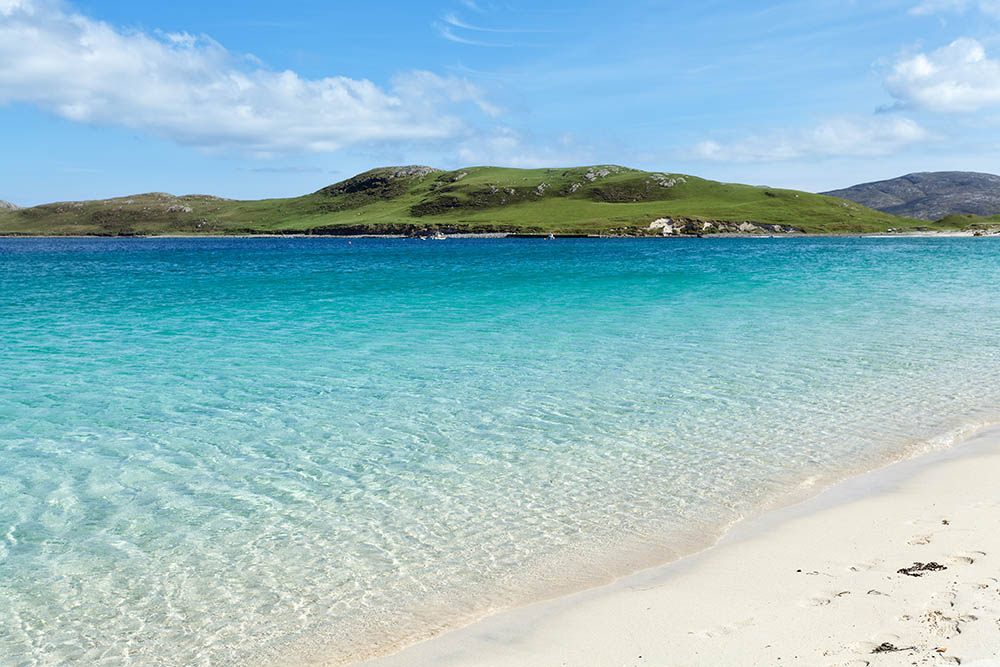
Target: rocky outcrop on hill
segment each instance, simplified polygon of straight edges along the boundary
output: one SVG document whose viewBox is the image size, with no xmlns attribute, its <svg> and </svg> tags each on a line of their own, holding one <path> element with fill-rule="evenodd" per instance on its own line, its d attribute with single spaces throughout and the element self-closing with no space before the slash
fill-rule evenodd
<svg viewBox="0 0 1000 667">
<path fill-rule="evenodd" d="M 392 188 L 393 183 L 422 177 L 432 173 L 439 173 L 441 170 L 426 166 L 416 165 L 388 167 L 370 170 L 346 180 L 329 186 L 318 191 L 322 195 L 332 196 L 376 190 L 381 191 Z"/>
<path fill-rule="evenodd" d="M 921 172 L 883 181 L 862 184 L 821 194 L 842 198 L 891 214 L 927 220 L 938 220 L 950 214 L 970 214 L 987 217 L 1000 213 L 1000 176 L 973 172 Z"/>
<path fill-rule="evenodd" d="M 329 211 L 338 211 L 359 208 L 371 203 L 381 200 L 391 199 L 407 192 L 412 181 L 434 173 L 440 173 L 441 170 L 426 166 L 412 165 L 373 169 L 320 190 L 316 193 L 331 198 L 324 208 Z"/>
<path fill-rule="evenodd" d="M 667 218 L 657 218 L 651 222 L 648 228 L 649 232 L 658 233 L 663 236 L 718 234 L 789 234 L 802 231 L 790 225 L 759 223 L 747 221 L 738 222 L 734 221 L 716 221 L 695 220 L 684 218 Z"/>
<path fill-rule="evenodd" d="M 10 211 L 14 211 L 19 210 L 20 207 L 6 201 L 0 200 L 0 211 L 5 210 Z"/>
</svg>

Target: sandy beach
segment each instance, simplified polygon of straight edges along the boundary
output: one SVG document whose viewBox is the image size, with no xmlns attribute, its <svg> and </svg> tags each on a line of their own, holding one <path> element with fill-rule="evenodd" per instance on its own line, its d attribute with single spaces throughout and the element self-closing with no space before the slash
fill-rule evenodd
<svg viewBox="0 0 1000 667">
<path fill-rule="evenodd" d="M 740 524 L 715 547 L 681 561 L 626 577 L 608 586 L 494 615 L 477 623 L 367 664 L 379 667 L 447 666 L 662 665 L 1000 665 L 1000 440 L 1000 427 L 989 427 L 956 446 L 849 479 L 804 502 Z"/>
</svg>

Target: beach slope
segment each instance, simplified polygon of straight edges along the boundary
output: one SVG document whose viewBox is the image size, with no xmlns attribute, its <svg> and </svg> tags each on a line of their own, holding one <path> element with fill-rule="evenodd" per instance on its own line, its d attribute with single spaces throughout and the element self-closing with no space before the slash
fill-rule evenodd
<svg viewBox="0 0 1000 667">
<path fill-rule="evenodd" d="M 981 430 L 962 445 L 850 479 L 807 501 L 741 524 L 717 546 L 683 561 L 627 577 L 609 586 L 507 612 L 371 663 L 380 667 L 414 666 L 647 665 L 1000 665 L 1000 484 L 1000 428 Z"/>
</svg>

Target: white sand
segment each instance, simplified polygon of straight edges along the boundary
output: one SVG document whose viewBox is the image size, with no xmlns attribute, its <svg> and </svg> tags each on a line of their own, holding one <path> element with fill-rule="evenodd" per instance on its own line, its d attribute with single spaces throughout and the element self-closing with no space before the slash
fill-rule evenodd
<svg viewBox="0 0 1000 667">
<path fill-rule="evenodd" d="M 767 665 L 1000 665 L 1000 428 L 983 431 L 956 448 L 891 466 L 844 482 L 813 499 L 742 524 L 714 548 L 679 562 L 627 577 L 611 585 L 502 613 L 371 663 L 380 667 L 454 666 Z M 917 563 L 935 562 L 948 568 L 912 578 L 896 571 Z M 903 650 L 873 653 L 884 642 Z"/>
</svg>

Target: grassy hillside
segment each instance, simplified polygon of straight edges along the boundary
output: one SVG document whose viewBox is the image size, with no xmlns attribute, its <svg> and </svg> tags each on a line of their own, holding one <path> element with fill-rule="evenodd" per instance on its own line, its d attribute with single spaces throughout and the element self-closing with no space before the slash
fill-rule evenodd
<svg viewBox="0 0 1000 667">
<path fill-rule="evenodd" d="M 772 232 L 872 232 L 890 229 L 951 229 L 969 226 L 963 217 L 931 223 L 889 215 L 844 200 L 797 191 L 720 183 L 686 175 L 647 172 L 614 166 L 527 170 L 477 166 L 452 172 L 423 167 L 396 167 L 376 169 L 299 198 L 235 201 L 204 195 L 175 196 L 155 193 L 97 201 L 57 203 L 15 210 L 0 210 L 0 234 L 99 235 L 295 233 L 314 234 L 464 232 L 504 232 L 578 234 L 662 234 L 663 228 L 650 229 L 651 221 L 668 218 L 667 233 Z"/>
</svg>

